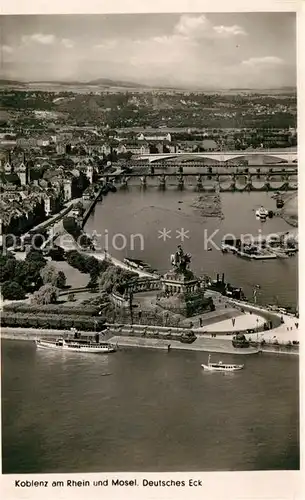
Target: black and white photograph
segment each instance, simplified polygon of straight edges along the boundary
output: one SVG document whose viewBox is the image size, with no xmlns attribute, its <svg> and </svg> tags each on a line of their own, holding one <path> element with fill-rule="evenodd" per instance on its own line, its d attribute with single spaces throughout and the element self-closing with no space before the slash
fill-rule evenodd
<svg viewBox="0 0 305 500">
<path fill-rule="evenodd" d="M 142 473 L 143 479 L 130 478 L 130 487 L 160 488 L 192 486 L 172 473 L 189 473 L 194 487 L 200 488 L 195 472 L 298 471 L 300 467 L 299 368 L 298 205 L 297 12 L 183 12 L 161 13 L 3 15 L 0 19 L 0 171 L 2 474 L 26 480 L 32 475 L 67 474 L 85 481 L 86 473 L 99 473 L 99 479 L 90 480 L 90 486 L 101 487 L 110 473 L 117 473 L 114 486 L 124 486 L 120 473 Z M 151 479 L 149 473 L 167 473 L 169 484 L 159 476 Z"/>
</svg>

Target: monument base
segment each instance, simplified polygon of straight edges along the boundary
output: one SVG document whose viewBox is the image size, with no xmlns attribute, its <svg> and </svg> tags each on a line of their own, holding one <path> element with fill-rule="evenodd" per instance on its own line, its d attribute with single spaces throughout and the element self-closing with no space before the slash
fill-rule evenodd
<svg viewBox="0 0 305 500">
<path fill-rule="evenodd" d="M 204 291 L 200 290 L 195 292 L 189 293 L 175 293 L 171 295 L 167 296 L 165 295 L 158 298 L 157 301 L 158 306 L 170 311 L 175 314 L 180 314 L 186 317 L 190 317 L 207 312 L 213 311 L 215 308 L 212 298 L 204 296 Z"/>
</svg>

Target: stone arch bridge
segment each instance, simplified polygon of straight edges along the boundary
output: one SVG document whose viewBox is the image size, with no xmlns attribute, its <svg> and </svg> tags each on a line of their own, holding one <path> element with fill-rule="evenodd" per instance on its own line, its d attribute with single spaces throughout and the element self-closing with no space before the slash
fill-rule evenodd
<svg viewBox="0 0 305 500">
<path fill-rule="evenodd" d="M 195 186 L 197 190 L 202 191 L 208 190 L 221 191 L 282 191 L 297 190 L 298 185 L 297 180 L 297 169 L 293 169 L 293 171 L 289 172 L 282 171 L 261 173 L 237 172 L 230 173 L 206 172 L 205 174 L 199 173 L 185 173 L 139 174 L 120 175 L 114 179 L 120 188 L 127 188 L 129 184 L 135 181 L 145 188 L 149 185 L 158 185 L 162 189 L 166 189 L 166 185 L 176 185 L 179 189 L 183 189 L 188 185 Z"/>
</svg>

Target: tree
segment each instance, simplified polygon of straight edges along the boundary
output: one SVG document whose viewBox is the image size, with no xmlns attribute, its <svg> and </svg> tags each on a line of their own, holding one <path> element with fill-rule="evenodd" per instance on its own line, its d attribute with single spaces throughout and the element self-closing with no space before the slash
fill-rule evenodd
<svg viewBox="0 0 305 500">
<path fill-rule="evenodd" d="M 136 273 L 117 267 L 111 264 L 101 275 L 99 280 L 99 284 L 100 290 L 109 293 L 115 288 L 117 288 L 125 282 L 132 278 L 136 276 Z"/>
<path fill-rule="evenodd" d="M 40 261 L 30 261 L 24 260 L 26 261 L 17 261 L 15 269 L 15 281 L 19 283 L 26 291 L 32 291 L 39 288 L 42 284 L 42 279 L 40 273 L 42 267 Z"/>
<path fill-rule="evenodd" d="M 63 271 L 59 271 L 57 274 L 56 287 L 61 288 L 65 288 L 66 284 L 66 277 Z"/>
<path fill-rule="evenodd" d="M 81 233 L 80 227 L 79 226 L 76 221 L 74 217 L 64 217 L 63 220 L 63 226 L 65 230 L 66 231 L 70 234 L 71 234 L 74 239 L 76 240 L 80 237 Z"/>
<path fill-rule="evenodd" d="M 15 281 L 7 281 L 3 283 L 2 288 L 2 295 L 4 300 L 21 300 L 25 299 L 26 295 L 24 290 L 20 284 Z"/>
<path fill-rule="evenodd" d="M 57 261 L 63 261 L 65 260 L 64 255 L 65 253 L 63 248 L 58 246 L 54 246 L 56 247 L 50 249 L 48 253 L 48 256 L 51 257 L 52 260 Z"/>
<path fill-rule="evenodd" d="M 12 254 L 4 255 L 2 254 L 0 257 L 0 281 L 1 283 L 7 281 L 13 280 L 15 273 L 16 264 L 16 260 L 14 256 Z"/>
<path fill-rule="evenodd" d="M 50 283 L 51 284 L 55 286 L 55 283 L 57 272 L 56 268 L 51 264 L 47 264 L 43 269 L 42 267 L 40 274 L 42 278 L 44 284 Z"/>
<path fill-rule="evenodd" d="M 64 288 L 66 284 L 66 277 L 63 271 L 59 271 L 51 264 L 47 264 L 43 269 L 42 267 L 40 274 L 44 284 L 50 284 L 58 288 Z"/>
<path fill-rule="evenodd" d="M 37 266 L 44 267 L 47 261 L 46 260 L 43 256 L 42 252 L 40 250 L 36 250 L 31 248 L 30 249 L 26 256 L 25 261 L 30 263 L 32 262 L 37 264 Z"/>
<path fill-rule="evenodd" d="M 157 147 L 153 144 L 150 144 L 149 146 L 150 154 L 159 153 L 159 151 Z"/>
<path fill-rule="evenodd" d="M 109 263 L 105 262 L 106 261 L 101 261 L 92 256 L 84 255 L 75 250 L 71 250 L 66 253 L 67 262 L 73 267 L 84 273 L 89 273 L 93 279 L 94 278 L 97 277 L 100 273 L 105 271 L 109 267 Z"/>
<path fill-rule="evenodd" d="M 44 284 L 39 290 L 34 293 L 32 300 L 33 303 L 39 305 L 45 305 L 49 304 L 56 303 L 58 296 L 58 289 L 54 286 L 50 284 Z"/>
</svg>

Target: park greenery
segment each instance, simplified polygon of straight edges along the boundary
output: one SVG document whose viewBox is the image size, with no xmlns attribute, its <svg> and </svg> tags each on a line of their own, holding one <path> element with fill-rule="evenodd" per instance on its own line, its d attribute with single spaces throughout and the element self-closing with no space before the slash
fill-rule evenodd
<svg viewBox="0 0 305 500">
<path fill-rule="evenodd" d="M 28 294 L 33 294 L 32 299 L 35 303 L 40 305 L 54 303 L 57 299 L 59 289 L 65 288 L 66 284 L 66 279 L 65 275 L 62 271 L 58 271 L 52 264 L 48 263 L 40 250 L 30 249 L 24 260 L 17 260 L 13 253 L 0 254 L 0 282 L 2 294 L 4 300 L 24 300 Z"/>
<path fill-rule="evenodd" d="M 40 272 L 45 265 L 46 261 L 41 252 L 36 250 L 30 250 L 26 256 L 24 261 L 18 261 L 12 253 L 0 254 L 0 282 L 2 290 L 3 299 L 14 300 L 24 299 L 27 293 L 31 293 L 39 288 L 43 283 Z"/>
<path fill-rule="evenodd" d="M 57 302 L 58 296 L 58 288 L 57 288 L 51 284 L 47 283 L 34 293 L 31 299 L 31 303 L 39 305 L 53 304 Z"/>
<path fill-rule="evenodd" d="M 109 293 L 114 290 L 114 288 L 124 283 L 136 275 L 136 273 L 117 267 L 110 263 L 104 260 L 102 261 L 95 258 L 95 257 L 82 254 L 75 250 L 72 250 L 66 253 L 66 258 L 68 263 L 83 273 L 86 273 L 90 275 L 90 280 L 87 287 L 92 287 L 99 286 L 100 291 Z"/>
<path fill-rule="evenodd" d="M 85 249 L 90 248 L 92 248 L 92 240 L 83 232 L 81 227 L 80 225 L 75 218 L 70 216 L 67 216 L 63 218 L 63 226 L 66 232 L 71 235 L 81 248 Z"/>
<path fill-rule="evenodd" d="M 68 307 L 66 304 L 64 308 L 61 304 L 51 304 L 45 305 L 29 304 L 22 302 L 15 302 L 4 306 L 4 311 L 15 313 L 41 314 L 41 313 L 58 315 L 59 316 L 63 315 L 64 316 L 76 315 L 79 311 L 75 306 Z M 82 304 L 81 311 L 81 316 L 97 316 L 100 310 L 100 306 L 92 303 L 92 299 L 90 299 L 87 305 Z"/>
<path fill-rule="evenodd" d="M 124 293 L 124 284 L 129 280 L 135 277 L 136 273 L 121 268 L 113 265 L 109 265 L 108 267 L 99 277 L 98 283 L 100 291 L 110 293 L 114 291 L 118 291 L 120 293 Z"/>
<path fill-rule="evenodd" d="M 104 329 L 104 318 L 99 316 L 97 317 L 87 316 L 78 314 L 72 315 L 63 315 L 44 313 L 22 313 L 18 312 L 14 313 L 4 310 L 2 314 L 1 321 L 3 327 L 41 328 L 48 329 L 62 329 L 69 330 L 73 328 L 84 331 L 98 331 Z"/>
<path fill-rule="evenodd" d="M 48 263 L 42 268 L 40 273 L 44 284 L 49 284 L 53 286 L 61 289 L 65 288 L 66 284 L 66 277 L 63 271 L 58 271 L 55 266 L 49 263 Z"/>
</svg>

